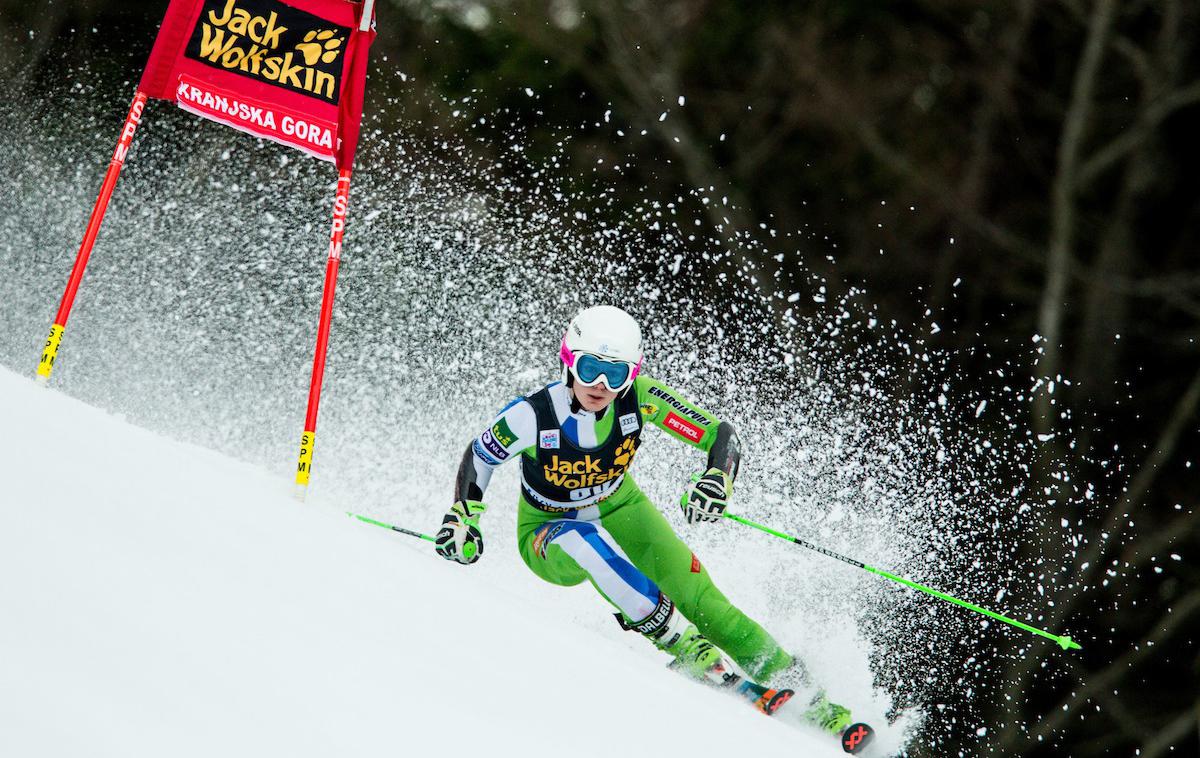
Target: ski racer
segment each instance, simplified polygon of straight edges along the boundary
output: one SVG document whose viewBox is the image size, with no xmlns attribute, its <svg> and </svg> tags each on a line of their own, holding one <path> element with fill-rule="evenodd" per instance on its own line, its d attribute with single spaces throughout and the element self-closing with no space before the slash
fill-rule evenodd
<svg viewBox="0 0 1200 758">
<path fill-rule="evenodd" d="M 643 429 L 650 423 L 708 454 L 706 470 L 693 476 L 680 502 L 688 524 L 721 521 L 740 465 L 739 441 L 733 426 L 683 398 L 678 392 L 640 372 L 643 357 L 641 329 L 631 315 L 613 306 L 596 306 L 581 311 L 570 323 L 561 344 L 562 379 L 508 405 L 466 449 L 455 485 L 455 501 L 436 536 L 437 553 L 465 565 L 476 562 L 484 551 L 479 519 L 486 509 L 482 501 L 494 469 L 511 460 L 521 460 L 521 493 L 518 506 L 518 546 L 525 564 L 541 578 L 556 585 L 573 586 L 587 580 L 617 609 L 621 626 L 640 633 L 675 659 L 671 665 L 695 679 L 726 686 L 740 679 L 722 650 L 757 683 L 777 681 L 803 692 L 808 701 L 805 719 L 837 735 L 852 721 L 848 710 L 827 700 L 802 667 L 766 630 L 731 603 L 714 584 L 707 570 L 636 484 L 630 472 Z M 770 690 L 758 706 L 765 711 L 776 690 Z"/>
</svg>

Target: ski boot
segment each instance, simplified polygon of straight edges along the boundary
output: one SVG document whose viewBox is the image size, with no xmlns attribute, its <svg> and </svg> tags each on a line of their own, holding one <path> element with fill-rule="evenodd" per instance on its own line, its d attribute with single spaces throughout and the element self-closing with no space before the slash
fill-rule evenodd
<svg viewBox="0 0 1200 758">
<path fill-rule="evenodd" d="M 792 665 L 771 679 L 777 686 L 786 685 L 801 694 L 796 696 L 796 704 L 807 702 L 807 706 L 792 705 L 797 715 L 797 720 L 840 738 L 844 752 L 859 753 L 872 741 L 874 733 L 870 725 L 853 722 L 850 710 L 842 705 L 831 702 L 823 689 L 818 686 L 802 661 L 796 659 Z"/>
<path fill-rule="evenodd" d="M 673 643 L 664 646 L 659 640 L 653 640 L 660 648 L 674 657 L 670 667 L 694 679 L 720 688 L 731 689 L 765 715 L 774 715 L 777 709 L 789 700 L 794 693 L 789 689 L 773 689 L 758 684 L 739 674 L 730 660 L 691 623 L 686 624 Z"/>
<path fill-rule="evenodd" d="M 666 596 L 660 594 L 658 606 L 648 618 L 636 623 L 629 623 L 622 614 L 616 614 L 616 619 L 623 629 L 636 631 L 642 634 L 659 649 L 671 655 L 673 659 L 668 667 L 698 682 L 733 692 L 741 696 L 762 713 L 771 715 L 794 694 L 791 689 L 772 689 L 758 684 L 743 676 L 729 658 L 680 613 Z"/>
<path fill-rule="evenodd" d="M 852 723 L 851 713 L 846 707 L 830 702 L 823 691 L 818 691 L 807 707 L 801 714 L 801 718 L 806 722 L 822 730 L 835 736 L 840 736 Z"/>
<path fill-rule="evenodd" d="M 641 634 L 659 649 L 674 657 L 670 667 L 695 680 L 721 687 L 734 686 L 741 678 L 731 661 L 677 610 L 672 601 L 660 592 L 657 608 L 646 618 L 638 622 L 630 622 L 620 613 L 614 615 L 623 629 L 635 631 Z"/>
<path fill-rule="evenodd" d="M 717 647 L 710 642 L 694 625 L 688 623 L 684 629 L 676 636 L 674 642 L 665 645 L 659 640 L 653 640 L 658 648 L 674 657 L 671 667 L 698 681 L 703 681 L 723 687 L 734 685 L 740 677 L 733 668 L 732 664 Z"/>
<path fill-rule="evenodd" d="M 675 657 L 669 667 L 701 682 L 726 689 L 731 689 L 763 714 L 772 715 L 795 694 L 789 689 L 772 689 L 756 683 L 738 674 L 730 660 L 690 623 L 676 643 L 664 650 Z"/>
</svg>

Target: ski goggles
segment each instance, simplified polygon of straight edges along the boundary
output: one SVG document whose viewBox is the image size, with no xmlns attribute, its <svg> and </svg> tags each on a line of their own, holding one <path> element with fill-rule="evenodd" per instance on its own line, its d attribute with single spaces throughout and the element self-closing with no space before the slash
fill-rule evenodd
<svg viewBox="0 0 1200 758">
<path fill-rule="evenodd" d="M 610 391 L 619 392 L 627 388 L 636 377 L 640 368 L 640 361 L 637 365 L 624 361 L 612 360 L 584 352 L 575 353 L 567 347 L 564 340 L 560 353 L 562 360 L 572 371 L 577 381 L 583 386 L 591 387 L 603 382 Z"/>
</svg>

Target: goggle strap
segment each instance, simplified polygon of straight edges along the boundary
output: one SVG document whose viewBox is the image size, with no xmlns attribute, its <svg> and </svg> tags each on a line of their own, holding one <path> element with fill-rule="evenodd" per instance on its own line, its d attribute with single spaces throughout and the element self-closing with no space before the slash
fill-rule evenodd
<svg viewBox="0 0 1200 758">
<path fill-rule="evenodd" d="M 566 345 L 566 336 L 565 332 L 560 347 L 560 358 L 567 367 L 574 373 L 576 380 L 585 386 L 594 386 L 600 382 L 603 375 L 598 376 L 596 380 L 590 384 L 584 383 L 574 370 L 577 359 L 577 355 Z M 613 391 L 619 392 L 625 389 L 632 385 L 633 381 L 639 374 L 644 359 L 644 355 L 632 369 L 624 384 L 619 388 L 608 388 Z M 604 381 L 607 387 L 607 377 L 604 377 Z"/>
</svg>

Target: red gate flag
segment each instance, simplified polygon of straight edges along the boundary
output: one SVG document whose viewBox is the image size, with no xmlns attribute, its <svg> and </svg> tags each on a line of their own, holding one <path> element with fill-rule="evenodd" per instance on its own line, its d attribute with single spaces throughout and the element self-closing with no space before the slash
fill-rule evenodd
<svg viewBox="0 0 1200 758">
<path fill-rule="evenodd" d="M 202 117 L 296 148 L 348 170 L 352 166 L 360 130 L 369 47 L 375 38 L 374 24 L 360 24 L 364 4 L 347 0 L 171 0 L 138 89 L 150 97 L 174 101 L 182 108 Z"/>
<path fill-rule="evenodd" d="M 73 303 L 148 98 L 174 100 L 181 108 L 248 133 L 292 146 L 337 165 L 339 174 L 307 412 L 296 481 L 301 493 L 306 489 L 311 471 L 317 414 L 329 340 L 354 157 L 360 133 L 369 49 L 375 37 L 373 0 L 171 0 L 96 201 L 36 373 L 40 383 L 49 382 Z"/>
</svg>

